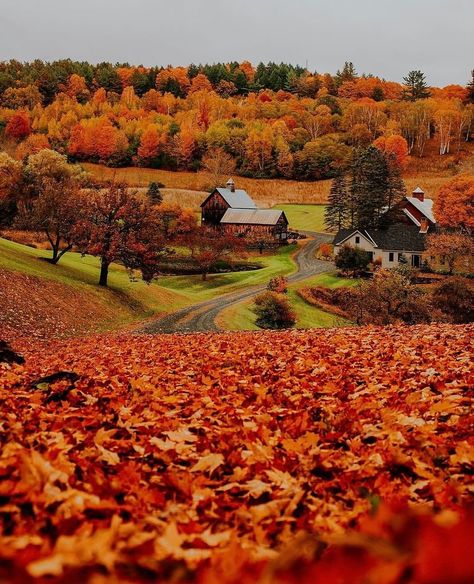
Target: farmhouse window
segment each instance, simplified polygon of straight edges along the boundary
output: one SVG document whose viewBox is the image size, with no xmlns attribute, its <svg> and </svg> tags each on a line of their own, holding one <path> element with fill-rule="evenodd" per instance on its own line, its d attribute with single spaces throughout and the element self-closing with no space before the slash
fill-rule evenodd
<svg viewBox="0 0 474 584">
<path fill-rule="evenodd" d="M 394 260 L 394 254 L 393 252 L 389 252 L 389 262 L 393 262 Z"/>
<path fill-rule="evenodd" d="M 360 238 L 361 237 L 357 236 L 355 238 L 355 243 L 358 244 L 360 243 Z"/>
</svg>

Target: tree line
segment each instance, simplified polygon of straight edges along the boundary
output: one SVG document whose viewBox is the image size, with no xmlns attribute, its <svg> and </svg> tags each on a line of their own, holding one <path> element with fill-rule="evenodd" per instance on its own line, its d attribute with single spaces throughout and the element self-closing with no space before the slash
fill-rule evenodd
<svg viewBox="0 0 474 584">
<path fill-rule="evenodd" d="M 0 143 L 15 159 L 22 160 L 42 149 L 53 149 L 68 156 L 69 162 L 84 161 L 101 163 L 114 167 L 134 165 L 175 170 L 206 170 L 220 159 L 244 176 L 293 178 L 300 180 L 315 180 L 334 177 L 347 167 L 355 150 L 377 142 L 383 150 L 397 142 L 398 156 L 426 155 L 427 144 L 435 143 L 440 155 L 459 152 L 463 141 L 471 140 L 474 121 L 474 81 L 465 86 L 451 85 L 441 89 L 428 87 L 421 71 L 411 71 L 401 84 L 369 76 L 359 76 L 350 62 L 334 75 L 320 74 L 289 65 L 238 63 L 159 68 L 148 68 L 104 63 L 93 65 L 66 60 L 49 63 L 38 61 L 32 63 L 0 62 Z"/>
</svg>

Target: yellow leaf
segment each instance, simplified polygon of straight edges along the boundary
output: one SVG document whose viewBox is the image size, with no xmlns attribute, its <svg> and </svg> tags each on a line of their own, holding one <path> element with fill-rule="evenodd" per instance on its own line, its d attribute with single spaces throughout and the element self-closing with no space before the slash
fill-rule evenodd
<svg viewBox="0 0 474 584">
<path fill-rule="evenodd" d="M 191 468 L 191 472 L 195 472 L 202 471 L 202 472 L 209 471 L 211 475 L 216 468 L 224 463 L 224 458 L 222 454 L 211 454 L 201 457 L 199 461 Z"/>
</svg>

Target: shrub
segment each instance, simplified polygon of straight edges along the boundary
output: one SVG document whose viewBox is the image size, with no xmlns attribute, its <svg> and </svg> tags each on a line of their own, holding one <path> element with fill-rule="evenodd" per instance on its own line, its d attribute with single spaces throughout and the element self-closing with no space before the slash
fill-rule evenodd
<svg viewBox="0 0 474 584">
<path fill-rule="evenodd" d="M 258 295 L 255 299 L 254 311 L 257 317 L 256 324 L 260 327 L 266 329 L 281 329 L 290 328 L 296 323 L 296 316 L 290 305 L 288 299 L 282 294 L 270 291 L 266 291 Z"/>
<path fill-rule="evenodd" d="M 288 281 L 286 277 L 282 276 L 277 276 L 272 278 L 269 282 L 267 286 L 267 290 L 281 294 L 286 294 L 288 287 Z"/>
<path fill-rule="evenodd" d="M 319 250 L 320 256 L 325 259 L 329 259 L 332 255 L 333 253 L 333 249 L 331 244 L 327 243 L 324 243 L 320 245 Z"/>
<path fill-rule="evenodd" d="M 335 258 L 335 264 L 337 268 L 346 273 L 352 273 L 354 276 L 367 269 L 369 262 L 370 264 L 371 257 L 369 253 L 359 248 L 346 245 L 344 245 L 339 250 Z"/>
<path fill-rule="evenodd" d="M 150 199 L 151 203 L 154 205 L 159 205 L 162 203 L 163 199 L 162 193 L 160 191 L 160 183 L 155 182 L 151 182 L 148 187 L 147 194 Z"/>
<path fill-rule="evenodd" d="M 402 322 L 408 324 L 430 322 L 435 316 L 427 294 L 423 290 L 412 283 L 411 274 L 404 268 L 391 270 L 381 269 L 376 272 L 372 280 L 362 283 L 356 288 L 351 290 L 351 294 L 345 299 L 347 303 L 345 307 L 353 320 L 360 324 L 377 324 L 384 325 Z"/>
<path fill-rule="evenodd" d="M 374 268 L 378 268 L 381 267 L 382 263 L 382 258 L 380 257 L 376 257 L 372 262 L 372 266 L 373 264 Z"/>
<path fill-rule="evenodd" d="M 433 304 L 445 314 L 455 323 L 468 323 L 474 321 L 474 288 L 461 278 L 450 278 L 437 287 L 433 294 Z"/>
</svg>

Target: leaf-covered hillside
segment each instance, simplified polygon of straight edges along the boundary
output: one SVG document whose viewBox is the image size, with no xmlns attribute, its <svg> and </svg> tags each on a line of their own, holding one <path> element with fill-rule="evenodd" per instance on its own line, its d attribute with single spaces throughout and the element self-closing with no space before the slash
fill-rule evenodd
<svg viewBox="0 0 474 584">
<path fill-rule="evenodd" d="M 91 582 L 183 581 L 216 582 L 312 582 L 417 582 L 469 582 L 471 525 L 463 509 L 470 501 L 472 462 L 472 326 L 428 326 L 348 329 L 306 332 L 210 334 L 163 336 L 101 336 L 23 347 L 25 365 L 0 365 L 1 441 L 0 476 L 0 578 L 15 582 L 46 581 Z M 360 519 L 379 508 L 375 519 Z"/>
</svg>

